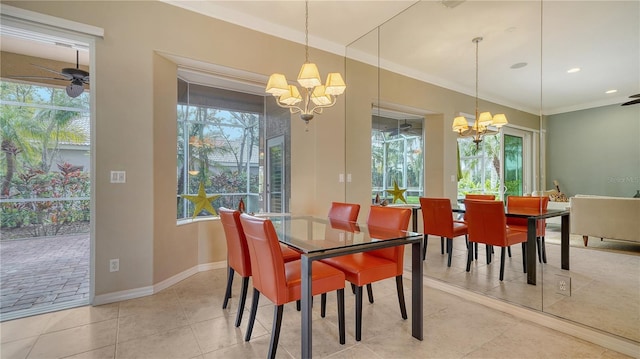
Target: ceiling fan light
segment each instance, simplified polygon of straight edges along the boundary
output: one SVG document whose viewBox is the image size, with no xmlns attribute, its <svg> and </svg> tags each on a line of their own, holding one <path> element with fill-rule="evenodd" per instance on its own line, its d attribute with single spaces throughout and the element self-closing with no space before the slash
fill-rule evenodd
<svg viewBox="0 0 640 359">
<path fill-rule="evenodd" d="M 73 83 L 70 83 L 65 89 L 68 96 L 75 98 L 79 96 L 83 93 L 84 89 L 85 88 L 81 85 Z"/>
</svg>

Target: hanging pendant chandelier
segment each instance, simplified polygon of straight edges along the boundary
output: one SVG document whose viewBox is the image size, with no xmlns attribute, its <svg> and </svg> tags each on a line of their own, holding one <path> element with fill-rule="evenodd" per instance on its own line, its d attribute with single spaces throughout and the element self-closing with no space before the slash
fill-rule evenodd
<svg viewBox="0 0 640 359">
<path fill-rule="evenodd" d="M 298 76 L 297 81 L 301 88 L 295 85 L 289 85 L 285 76 L 280 73 L 275 73 L 270 76 L 265 91 L 271 94 L 275 97 L 276 103 L 281 107 L 290 109 L 291 114 L 300 113 L 300 117 L 307 124 L 314 116 L 314 114 L 321 114 L 323 109 L 335 105 L 337 96 L 343 93 L 346 89 L 346 85 L 340 73 L 329 73 L 324 85 L 322 84 L 319 72 L 316 64 L 309 62 L 308 27 L 308 0 L 305 3 L 305 52 L 306 60 L 301 69 Z"/>
<path fill-rule="evenodd" d="M 478 67 L 478 44 L 484 39 L 481 37 L 476 37 L 471 41 L 476 44 L 475 73 L 475 120 L 472 126 L 470 128 L 469 126 L 467 118 L 463 116 L 459 116 L 454 118 L 452 126 L 453 131 L 458 133 L 460 137 L 472 137 L 477 149 L 480 143 L 483 139 L 483 136 L 487 134 L 489 130 L 489 125 L 499 129 L 508 123 L 506 116 L 503 114 L 497 114 L 493 117 L 490 112 L 479 112 L 478 103 Z"/>
</svg>

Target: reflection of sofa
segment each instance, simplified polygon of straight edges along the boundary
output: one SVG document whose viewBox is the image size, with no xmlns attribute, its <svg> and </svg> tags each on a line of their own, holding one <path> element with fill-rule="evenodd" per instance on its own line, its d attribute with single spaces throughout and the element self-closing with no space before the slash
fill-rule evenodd
<svg viewBox="0 0 640 359">
<path fill-rule="evenodd" d="M 616 197 L 577 195 L 571 198 L 570 206 L 571 210 L 570 220 L 571 226 L 571 233 L 583 236 L 585 246 L 587 245 L 589 236 L 604 238 L 633 241 L 640 242 L 640 199 Z"/>
</svg>

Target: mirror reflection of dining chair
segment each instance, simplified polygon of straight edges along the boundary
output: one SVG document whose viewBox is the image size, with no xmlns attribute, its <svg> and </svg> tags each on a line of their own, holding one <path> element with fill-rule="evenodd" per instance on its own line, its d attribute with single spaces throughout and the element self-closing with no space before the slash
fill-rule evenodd
<svg viewBox="0 0 640 359">
<path fill-rule="evenodd" d="M 252 273 L 248 247 L 243 229 L 240 220 L 240 212 L 236 210 L 232 210 L 221 206 L 218 210 L 225 235 L 227 247 L 228 276 L 226 290 L 222 308 L 226 309 L 227 305 L 232 293 L 232 285 L 235 271 L 242 277 L 242 283 L 240 300 L 236 317 L 235 326 L 239 328 L 244 310 L 249 279 Z M 300 259 L 300 253 L 285 246 L 281 246 L 282 255 L 285 262 Z"/>
<path fill-rule="evenodd" d="M 325 240 L 340 240 L 339 236 L 344 236 L 345 234 L 359 232 L 358 226 L 356 222 L 359 214 L 360 206 L 359 204 L 340 202 L 332 202 L 328 215 L 330 226 L 327 226 L 325 230 Z M 326 310 L 326 293 L 321 295 L 321 317 L 325 318 Z M 352 284 L 352 289 L 355 294 L 355 289 Z"/>
<path fill-rule="evenodd" d="M 328 215 L 328 218 L 347 222 L 357 222 L 358 214 L 359 216 L 360 205 L 356 204 L 340 202 L 332 202 Z"/>
<path fill-rule="evenodd" d="M 547 209 L 549 201 L 549 197 L 525 196 L 507 196 L 507 208 L 508 212 L 516 212 L 519 210 L 540 211 L 545 212 Z M 546 221 L 543 219 L 536 222 L 536 240 L 538 259 L 540 263 L 547 263 L 545 243 L 546 225 Z M 511 229 L 523 231 L 527 232 L 528 220 L 525 218 L 521 218 L 507 217 L 507 224 Z"/>
<path fill-rule="evenodd" d="M 470 193 L 465 194 L 465 199 L 495 201 L 496 197 L 492 194 Z M 486 254 L 487 264 L 491 263 L 491 259 L 493 252 L 493 248 L 487 245 L 486 250 Z M 478 255 L 478 245 L 476 242 L 474 245 L 474 253 L 475 253 L 474 257 L 477 261 Z M 511 257 L 511 252 L 509 247 L 508 250 L 508 256 Z M 464 214 L 462 219 L 465 220 Z"/>
<path fill-rule="evenodd" d="M 361 341 L 362 321 L 363 286 L 385 279 L 395 277 L 398 299 L 402 318 L 407 319 L 402 279 L 404 246 L 395 246 L 387 248 L 324 259 L 320 260 L 344 272 L 347 280 L 355 286 L 356 302 L 356 340 Z M 382 239 L 395 235 L 407 230 L 411 216 L 411 209 L 407 208 L 372 206 L 367 221 L 369 236 L 373 239 L 377 238 Z M 373 302 L 372 291 L 368 301 Z"/>
<path fill-rule="evenodd" d="M 448 267 L 451 267 L 453 247 L 453 238 L 464 235 L 468 246 L 467 233 L 467 224 L 461 221 L 457 221 L 453 219 L 453 214 L 450 200 L 447 198 L 435 198 L 419 197 L 423 219 L 424 238 L 423 255 L 423 260 L 426 259 L 427 244 L 429 235 L 440 236 L 442 241 L 447 238 Z"/>
<path fill-rule="evenodd" d="M 505 252 L 505 248 L 518 243 L 522 243 L 523 272 L 526 272 L 527 233 L 509 228 L 506 223 L 506 219 L 504 205 L 502 201 L 471 200 L 465 200 L 466 220 L 468 227 L 469 248 L 472 248 L 471 243 L 481 243 L 492 246 L 497 246 L 501 247 L 500 281 L 504 280 Z M 472 260 L 472 253 L 469 249 L 468 254 L 466 271 L 470 273 L 470 268 Z"/>
<path fill-rule="evenodd" d="M 247 239 L 252 267 L 256 269 L 253 275 L 253 283 L 254 289 L 249 322 L 245 338 L 245 342 L 250 340 L 258 308 L 259 298 L 261 294 L 265 296 L 274 303 L 274 316 L 268 358 L 274 358 L 276 353 L 282 321 L 283 309 L 284 304 L 301 299 L 301 260 L 284 262 L 277 234 L 273 225 L 269 219 L 242 214 L 240 218 Z M 319 261 L 312 261 L 311 280 L 312 295 L 316 295 L 337 290 L 339 338 L 341 344 L 345 344 L 344 294 L 345 276 L 343 272 Z"/>
</svg>

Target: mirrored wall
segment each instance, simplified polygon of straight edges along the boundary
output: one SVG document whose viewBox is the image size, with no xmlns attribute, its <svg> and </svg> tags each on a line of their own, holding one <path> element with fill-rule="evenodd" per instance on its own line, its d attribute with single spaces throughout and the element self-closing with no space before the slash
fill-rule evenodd
<svg viewBox="0 0 640 359">
<path fill-rule="evenodd" d="M 404 108 L 424 115 L 424 192 L 426 197 L 447 197 L 455 205 L 459 197 L 458 136 L 451 128 L 454 116 L 473 116 L 477 106 L 479 110 L 505 114 L 509 122 L 499 134 L 521 137 L 523 175 L 521 193 L 526 194 L 554 190 L 568 198 L 579 194 L 631 197 L 640 186 L 640 105 L 621 107 L 624 98 L 639 92 L 640 3 L 636 1 L 541 2 L 537 1 L 420 1 L 347 47 L 346 77 L 350 87 L 346 94 L 346 172 L 371 177 L 371 135 L 377 108 Z M 545 246 L 548 262 L 537 264 L 537 286 L 527 284 L 520 245 L 511 247 L 511 257 L 506 258 L 505 281 L 498 280 L 500 260 L 497 249 L 489 265 L 482 245 L 480 258 L 466 272 L 466 248 L 463 237 L 455 239 L 451 266 L 447 267 L 447 256 L 442 254 L 439 238 L 430 237 L 424 269 L 427 276 L 479 293 L 576 322 L 640 343 L 640 246 L 631 242 L 592 238 L 585 249 L 580 235 L 571 235 L 570 270 L 560 269 L 560 226 L 558 220 L 549 220 L 546 226 Z M 368 205 L 371 201 L 371 187 L 349 185 L 344 200 Z M 504 148 L 502 144 L 501 153 L 487 155 L 497 174 L 505 167 Z M 612 78 L 608 89 L 594 89 L 592 81 L 608 75 Z M 570 282 L 570 293 L 558 291 L 558 282 Z M 626 82 L 613 75 L 623 67 L 628 74 Z M 569 202 L 555 202 L 549 207 L 565 209 Z M 566 70 L 583 66 L 574 78 Z M 477 45 L 471 39 L 483 37 Z M 619 93 L 604 93 L 615 88 Z"/>
</svg>

